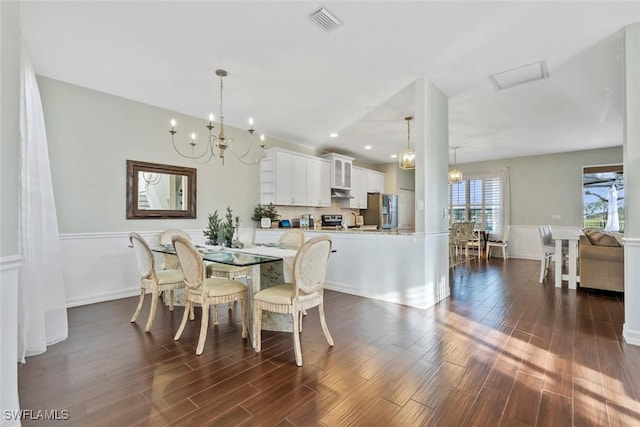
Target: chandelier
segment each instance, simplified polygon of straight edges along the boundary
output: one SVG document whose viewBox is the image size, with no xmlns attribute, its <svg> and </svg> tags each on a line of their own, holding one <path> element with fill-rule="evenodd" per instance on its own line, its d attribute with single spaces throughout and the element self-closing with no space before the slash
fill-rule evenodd
<svg viewBox="0 0 640 427">
<path fill-rule="evenodd" d="M 253 119 L 249 117 L 249 139 L 246 150 L 238 152 L 233 138 L 225 135 L 224 126 L 223 103 L 223 78 L 228 74 L 226 70 L 218 69 L 214 73 L 220 77 L 220 117 L 219 130 L 217 135 L 213 133 L 214 125 L 214 115 L 210 113 L 208 122 L 205 126 L 208 130 L 208 139 L 201 150 L 196 141 L 197 137 L 196 133 L 191 133 L 187 151 L 181 151 L 176 144 L 175 138 L 176 130 L 176 122 L 173 118 L 170 123 L 171 127 L 169 131 L 173 147 L 176 152 L 183 157 L 205 163 L 215 157 L 220 158 L 224 166 L 225 150 L 230 146 L 236 158 L 244 164 L 252 165 L 257 164 L 262 156 L 263 150 L 265 146 L 263 133 L 260 136 L 260 147 L 259 154 L 251 160 L 248 157 L 252 150 L 254 142 L 254 136 Z"/>
<path fill-rule="evenodd" d="M 407 149 L 400 152 L 399 157 L 399 166 L 401 169 L 408 170 L 415 169 L 415 152 L 411 149 L 410 142 L 410 121 L 414 118 L 411 116 L 407 116 L 404 118 L 407 122 Z"/>
<path fill-rule="evenodd" d="M 453 167 L 454 168 L 449 171 L 448 176 L 449 183 L 458 183 L 462 181 L 462 175 L 461 171 L 457 170 L 455 166 L 456 166 L 457 161 L 456 156 L 456 152 L 459 147 L 455 146 L 456 147 L 452 147 L 452 148 L 454 152 L 454 162 Z"/>
</svg>

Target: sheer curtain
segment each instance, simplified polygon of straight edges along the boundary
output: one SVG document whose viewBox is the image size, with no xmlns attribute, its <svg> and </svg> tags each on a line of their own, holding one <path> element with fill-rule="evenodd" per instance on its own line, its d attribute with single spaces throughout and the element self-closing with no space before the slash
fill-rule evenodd
<svg viewBox="0 0 640 427">
<path fill-rule="evenodd" d="M 23 258 L 19 278 L 18 358 L 24 363 L 25 357 L 43 353 L 47 346 L 66 339 L 68 334 L 68 328 L 57 219 L 51 176 L 43 111 L 38 87 L 34 72 L 24 46 L 22 50 L 21 85 L 20 96 L 21 168 L 20 242 Z"/>
</svg>

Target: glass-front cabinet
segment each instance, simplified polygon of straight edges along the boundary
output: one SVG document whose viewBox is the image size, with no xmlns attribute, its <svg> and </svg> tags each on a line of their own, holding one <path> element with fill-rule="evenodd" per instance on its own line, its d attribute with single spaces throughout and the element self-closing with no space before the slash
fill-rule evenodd
<svg viewBox="0 0 640 427">
<path fill-rule="evenodd" d="M 331 188 L 340 189 L 351 189 L 352 185 L 352 162 L 354 158 L 334 153 L 330 153 L 323 156 L 331 161 Z"/>
</svg>

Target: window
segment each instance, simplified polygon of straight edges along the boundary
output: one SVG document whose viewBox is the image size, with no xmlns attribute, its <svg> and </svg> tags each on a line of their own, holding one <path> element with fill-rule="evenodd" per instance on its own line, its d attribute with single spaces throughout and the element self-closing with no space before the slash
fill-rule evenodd
<svg viewBox="0 0 640 427">
<path fill-rule="evenodd" d="M 507 201 L 508 189 L 508 171 L 497 173 L 471 175 L 461 182 L 449 184 L 449 217 L 450 223 L 461 221 L 473 221 L 478 229 L 485 230 L 495 236 L 501 236 L 504 227 L 508 222 L 508 205 Z"/>
<path fill-rule="evenodd" d="M 624 214 L 624 204 L 625 194 L 623 174 L 623 165 L 605 165 L 583 167 L 583 227 L 608 231 L 624 232 L 625 219 Z"/>
</svg>

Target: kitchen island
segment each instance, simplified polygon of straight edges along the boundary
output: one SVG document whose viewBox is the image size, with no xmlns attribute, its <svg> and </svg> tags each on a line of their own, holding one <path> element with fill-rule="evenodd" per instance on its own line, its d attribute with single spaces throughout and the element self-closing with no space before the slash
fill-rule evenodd
<svg viewBox="0 0 640 427">
<path fill-rule="evenodd" d="M 331 235 L 336 253 L 331 255 L 326 281 L 326 289 L 421 308 L 428 308 L 449 295 L 448 276 L 448 233 L 432 234 L 425 234 L 393 230 L 389 231 L 358 231 L 358 229 L 343 230 L 304 230 L 306 240 L 322 233 Z M 256 229 L 254 243 L 275 243 L 284 231 L 283 229 Z"/>
</svg>

